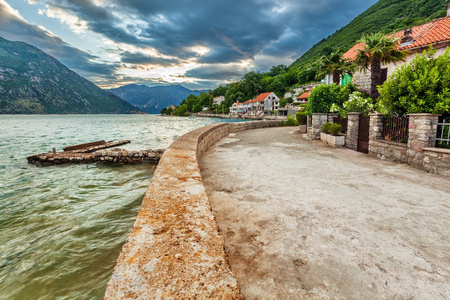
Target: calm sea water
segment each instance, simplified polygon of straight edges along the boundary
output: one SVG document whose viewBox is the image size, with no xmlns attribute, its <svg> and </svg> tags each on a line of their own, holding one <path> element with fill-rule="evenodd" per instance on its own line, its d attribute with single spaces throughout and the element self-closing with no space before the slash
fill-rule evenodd
<svg viewBox="0 0 450 300">
<path fill-rule="evenodd" d="M 218 119 L 177 118 L 148 115 L 79 115 L 13 116 L 0 115 L 0 299 L 102 299 L 106 285 L 126 237 L 132 227 L 144 194 L 156 166 L 150 165 L 117 166 L 98 164 L 85 164 L 42 167 L 28 164 L 26 159 L 28 155 L 50 151 L 54 147 L 61 151 L 64 146 L 100 140 L 131 139 L 132 143 L 122 147 L 132 150 L 155 148 L 166 148 L 176 138 L 189 131 L 211 123 L 223 121 Z"/>
</svg>

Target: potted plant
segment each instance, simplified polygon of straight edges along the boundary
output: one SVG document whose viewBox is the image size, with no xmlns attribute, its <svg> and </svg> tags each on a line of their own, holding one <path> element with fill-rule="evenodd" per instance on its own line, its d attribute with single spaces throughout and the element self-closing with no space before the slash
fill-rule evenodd
<svg viewBox="0 0 450 300">
<path fill-rule="evenodd" d="M 307 113 L 302 111 L 301 112 L 297 112 L 295 115 L 297 120 L 299 124 L 299 129 L 300 133 L 306 133 L 307 131 Z"/>
<path fill-rule="evenodd" d="M 322 126 L 321 139 L 321 140 L 335 147 L 343 147 L 345 144 L 345 136 L 341 135 L 340 135 L 342 128 L 340 124 L 330 123 L 326 123 Z"/>
</svg>

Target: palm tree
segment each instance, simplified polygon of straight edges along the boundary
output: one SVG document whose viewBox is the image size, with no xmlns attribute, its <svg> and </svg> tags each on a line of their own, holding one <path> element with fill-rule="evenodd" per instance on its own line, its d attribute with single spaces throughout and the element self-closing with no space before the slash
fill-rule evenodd
<svg viewBox="0 0 450 300">
<path fill-rule="evenodd" d="M 347 59 L 342 59 L 342 51 L 336 51 L 327 56 L 323 56 L 318 60 L 317 66 L 318 72 L 316 78 L 321 79 L 327 75 L 332 73 L 333 83 L 339 84 L 341 75 L 348 74 L 352 74 L 352 69 L 350 64 L 349 64 Z"/>
<path fill-rule="evenodd" d="M 371 77 L 371 88 L 370 90 L 372 99 L 376 102 L 377 98 L 380 96 L 377 88 L 381 75 L 381 64 L 397 63 L 395 62 L 405 61 L 408 54 L 406 51 L 401 51 L 397 49 L 398 43 L 396 38 L 388 37 L 381 33 L 376 33 L 371 35 L 365 35 L 357 42 L 365 44 L 365 46 L 362 50 L 358 50 L 358 54 L 356 60 L 356 62 L 361 70 L 366 70 L 370 69 Z"/>
</svg>

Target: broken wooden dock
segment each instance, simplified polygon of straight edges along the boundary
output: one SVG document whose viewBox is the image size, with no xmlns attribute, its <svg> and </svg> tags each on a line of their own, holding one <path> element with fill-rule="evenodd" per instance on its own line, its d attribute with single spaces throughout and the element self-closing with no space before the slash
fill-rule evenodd
<svg viewBox="0 0 450 300">
<path fill-rule="evenodd" d="M 55 150 L 45 153 L 28 156 L 27 159 L 29 163 L 57 164 L 74 163 L 89 163 L 100 162 L 122 164 L 153 163 L 158 163 L 160 158 L 164 151 L 164 149 L 150 149 L 134 151 L 130 151 L 125 149 L 116 148 L 110 149 L 111 148 L 126 144 L 132 142 L 129 140 L 124 140 L 110 141 L 106 142 L 103 140 L 94 142 L 87 143 L 64 147 L 62 152 L 56 152 Z"/>
</svg>

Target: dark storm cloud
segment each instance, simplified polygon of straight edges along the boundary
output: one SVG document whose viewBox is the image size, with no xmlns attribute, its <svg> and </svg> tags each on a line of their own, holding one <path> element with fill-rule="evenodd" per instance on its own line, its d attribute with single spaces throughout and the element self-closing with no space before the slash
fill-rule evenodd
<svg viewBox="0 0 450 300">
<path fill-rule="evenodd" d="M 134 0 L 106 0 L 104 6 L 97 6 L 93 0 L 41 0 L 50 9 L 57 9 L 86 22 L 88 30 L 100 34 L 118 44 L 129 44 L 139 48 L 151 47 L 172 59 L 161 59 L 130 52 L 119 52 L 123 64 L 157 64 L 164 66 L 185 62 L 189 60 L 199 62 L 203 66 L 185 73 L 189 77 L 215 80 L 229 80 L 242 76 L 247 70 L 239 67 L 232 70 L 218 68 L 219 64 L 237 63 L 243 60 L 254 60 L 254 70 L 267 71 L 273 64 L 288 63 L 299 57 L 313 45 L 345 25 L 370 6 L 374 4 L 376 0 L 242 0 L 215 1 L 211 0 L 154 0 L 150 1 Z M 15 20 L 0 28 L 0 34 L 10 38 L 17 36 L 37 46 L 66 63 L 69 67 L 86 66 L 85 72 L 105 72 L 106 76 L 113 76 L 116 66 L 105 64 L 95 64 L 90 61 L 94 57 L 68 45 L 61 38 L 46 35 L 39 27 Z M 209 52 L 200 55 L 191 49 L 195 46 L 209 47 Z M 2 17 L 0 24 L 6 24 Z"/>
<path fill-rule="evenodd" d="M 153 64 L 163 66 L 169 66 L 173 65 L 178 61 L 175 59 L 168 59 L 157 57 L 150 56 L 140 53 L 134 53 L 126 51 L 121 53 L 120 54 L 122 63 L 135 64 L 142 64 L 146 65 L 149 64 Z"/>
<path fill-rule="evenodd" d="M 339 28 L 347 24 L 350 20 L 376 2 L 375 0 L 366 1 L 354 0 L 318 0 L 314 1 L 284 0 L 275 1 L 261 0 L 230 0 L 226 1 L 192 0 L 181 1 L 165 0 L 142 1 L 138 0 L 116 0 L 108 7 L 99 7 L 87 0 L 46 0 L 45 3 L 51 7 L 57 7 L 77 16 L 81 19 L 87 21 L 90 30 L 104 35 L 115 42 L 128 43 L 142 47 L 146 45 L 153 47 L 163 54 L 185 59 L 196 56 L 185 48 L 200 45 L 213 49 L 201 58 L 202 63 L 223 63 L 254 58 L 256 54 L 283 56 L 292 56 L 294 52 L 299 56 L 313 45 Z M 122 20 L 128 16 L 133 16 L 126 20 Z M 127 26 L 120 25 L 127 22 Z"/>
<path fill-rule="evenodd" d="M 243 74 L 246 70 L 243 68 L 238 68 L 234 65 L 207 65 L 202 67 L 196 68 L 186 72 L 185 76 L 190 77 L 202 79 L 225 80 L 238 80 Z"/>
<path fill-rule="evenodd" d="M 71 46 L 59 37 L 54 35 L 38 26 L 30 24 L 18 16 L 10 13 L 10 8 L 0 1 L 0 36 L 13 41 L 23 41 L 36 47 L 48 54 L 56 58 L 68 67 L 74 70 L 84 76 L 95 74 L 112 77 L 115 71 L 115 66 L 107 64 L 94 63 L 90 60 L 97 58 L 96 57 Z"/>
</svg>

